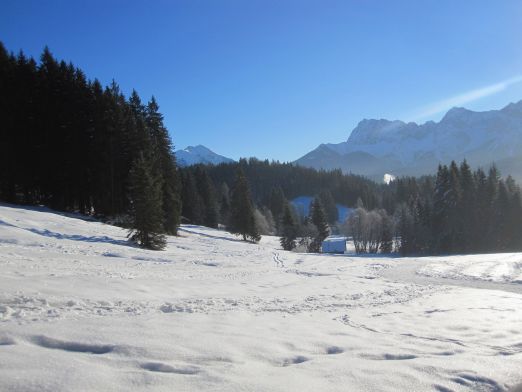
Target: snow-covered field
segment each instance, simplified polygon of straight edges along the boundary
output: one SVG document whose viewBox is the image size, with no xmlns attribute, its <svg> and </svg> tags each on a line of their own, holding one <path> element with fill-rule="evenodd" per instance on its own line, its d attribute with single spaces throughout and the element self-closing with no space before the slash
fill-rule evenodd
<svg viewBox="0 0 522 392">
<path fill-rule="evenodd" d="M 474 255 L 442 258 L 436 258 L 418 271 L 419 275 L 456 279 L 467 279 L 494 282 L 522 284 L 522 255 L 518 253 L 513 254 Z"/>
<path fill-rule="evenodd" d="M 429 259 L 311 255 L 280 251 L 277 238 L 265 236 L 259 245 L 243 243 L 225 232 L 184 225 L 178 237 L 169 238 L 167 251 L 157 252 L 131 247 L 126 241 L 126 231 L 109 225 L 68 217 L 45 210 L 0 205 L 0 390 L 11 391 L 331 391 L 506 391 L 522 382 L 522 295 L 521 272 L 522 254 L 467 256 Z M 480 287 L 482 279 L 498 283 L 493 287 Z M 479 282 L 471 288 L 469 281 Z"/>
</svg>

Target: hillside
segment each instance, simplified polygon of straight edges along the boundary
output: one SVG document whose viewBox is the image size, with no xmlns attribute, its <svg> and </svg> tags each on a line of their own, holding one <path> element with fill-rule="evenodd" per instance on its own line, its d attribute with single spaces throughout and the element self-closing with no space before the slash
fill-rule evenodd
<svg viewBox="0 0 522 392">
<path fill-rule="evenodd" d="M 276 237 L 264 237 L 258 246 L 242 242 L 227 233 L 195 226 L 182 226 L 179 237 L 169 237 L 167 249 L 159 253 L 128 246 L 125 230 L 75 216 L 62 215 L 46 209 L 0 205 L 0 389 L 14 391 L 228 390 L 373 391 L 411 390 L 456 391 L 504 391 L 521 381 L 522 351 L 520 332 L 522 300 L 520 254 L 442 257 L 430 259 L 312 255 L 280 251 Z"/>
</svg>

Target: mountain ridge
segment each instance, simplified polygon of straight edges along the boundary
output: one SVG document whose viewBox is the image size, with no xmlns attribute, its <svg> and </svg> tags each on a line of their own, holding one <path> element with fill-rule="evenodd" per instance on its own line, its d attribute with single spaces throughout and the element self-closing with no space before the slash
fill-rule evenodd
<svg viewBox="0 0 522 392">
<path fill-rule="evenodd" d="M 515 103 L 511 103 L 501 109 L 478 112 L 460 107 L 451 108 L 439 122 L 430 121 L 420 124 L 398 120 L 376 119 L 364 119 L 359 122 L 346 141 L 339 143 L 325 143 L 293 162 L 299 165 L 319 169 L 337 169 L 382 180 L 384 174 L 403 175 L 420 175 L 434 173 L 439 163 L 446 164 L 452 160 L 461 161 L 466 158 L 472 166 L 488 166 L 495 162 L 503 172 L 522 178 L 522 100 Z"/>
</svg>

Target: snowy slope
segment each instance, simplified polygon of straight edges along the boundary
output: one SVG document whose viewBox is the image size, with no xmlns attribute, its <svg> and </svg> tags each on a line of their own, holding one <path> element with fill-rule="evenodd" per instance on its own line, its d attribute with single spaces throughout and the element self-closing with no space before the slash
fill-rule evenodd
<svg viewBox="0 0 522 392">
<path fill-rule="evenodd" d="M 401 121 L 377 120 L 362 120 L 353 131 L 346 142 L 335 144 L 324 144 L 296 161 L 300 165 L 318 168 L 341 168 L 345 171 L 371 176 L 381 179 L 385 172 L 395 175 L 416 175 L 433 173 L 439 163 L 448 163 L 452 160 L 462 161 L 465 157 L 473 166 L 488 166 L 495 161 L 506 174 L 510 173 L 522 178 L 522 101 L 509 105 L 502 109 L 483 112 L 476 112 L 462 108 L 452 108 L 439 123 L 431 121 L 419 125 L 413 122 L 407 123 Z"/>
<path fill-rule="evenodd" d="M 300 254 L 280 251 L 276 237 L 266 237 L 257 245 L 243 243 L 225 232 L 193 226 L 183 226 L 180 237 L 169 237 L 167 250 L 158 253 L 128 246 L 125 230 L 58 214 L 47 210 L 0 205 L 0 391 L 408 391 L 505 391 L 522 381 L 522 286 L 505 277 L 492 289 L 460 285 L 457 274 L 448 286 L 442 278 L 434 278 L 431 284 L 407 281 L 412 277 L 403 273 L 398 278 L 385 274 L 406 267 L 414 274 L 417 268 L 443 263 L 444 258 L 418 259 L 355 257 Z M 522 259 L 521 254 L 447 258 L 462 267 L 484 261 L 484 271 L 497 264 L 513 266 Z"/>
<path fill-rule="evenodd" d="M 179 150 L 175 151 L 175 153 L 179 166 L 188 166 L 201 163 L 204 164 L 212 164 L 229 163 L 234 162 L 234 160 L 217 154 L 212 151 L 206 147 L 202 145 L 195 146 L 189 146 L 183 150 Z"/>
</svg>

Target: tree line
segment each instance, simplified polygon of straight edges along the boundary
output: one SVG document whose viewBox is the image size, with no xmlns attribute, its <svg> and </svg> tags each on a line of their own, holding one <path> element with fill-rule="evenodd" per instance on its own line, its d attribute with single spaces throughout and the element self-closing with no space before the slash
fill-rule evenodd
<svg viewBox="0 0 522 392">
<path fill-rule="evenodd" d="M 182 169 L 182 176 L 184 185 L 183 214 L 199 224 L 210 224 L 202 217 L 211 216 L 213 227 L 227 226 L 228 217 L 233 205 L 230 198 L 228 181 L 232 170 L 240 170 L 250 183 L 259 185 L 252 187 L 254 218 L 259 234 L 280 235 L 282 248 L 289 250 L 297 248 L 312 252 L 319 252 L 321 243 L 329 233 L 345 234 L 352 239 L 357 253 L 397 252 L 406 255 L 416 255 L 509 251 L 522 250 L 522 206 L 520 189 L 511 176 L 503 179 L 494 165 L 486 172 L 482 169 L 472 170 L 466 161 L 439 166 L 436 176 L 412 177 L 400 178 L 388 184 L 367 183 L 364 178 L 329 172 L 313 171 L 285 164 L 250 159 L 231 164 L 212 166 L 200 165 Z M 315 187 L 313 177 L 318 178 L 317 192 L 313 200 L 308 216 L 299 216 L 286 192 L 293 196 L 305 194 L 301 187 L 299 174 L 311 177 L 311 188 Z M 338 222 L 336 203 L 344 202 L 346 198 L 335 198 L 337 186 L 344 181 L 353 181 L 350 198 L 356 197 L 352 212 L 345 222 Z M 205 185 L 195 186 L 184 186 L 191 183 Z M 216 187 L 216 181 L 223 181 Z"/>
<path fill-rule="evenodd" d="M 520 188 L 510 175 L 504 180 L 494 165 L 486 172 L 482 169 L 472 170 L 464 160 L 459 166 L 455 161 L 448 165 L 439 165 L 436 177 L 412 178 L 400 178 L 391 187 L 394 207 L 391 211 L 384 208 L 369 210 L 360 204 L 343 227 L 344 234 L 352 235 L 357 252 L 362 253 L 390 252 L 395 251 L 405 255 L 477 253 L 491 252 L 522 251 L 522 204 Z"/>
</svg>

